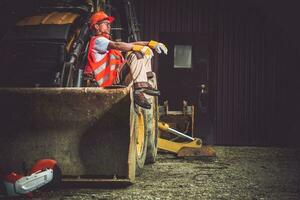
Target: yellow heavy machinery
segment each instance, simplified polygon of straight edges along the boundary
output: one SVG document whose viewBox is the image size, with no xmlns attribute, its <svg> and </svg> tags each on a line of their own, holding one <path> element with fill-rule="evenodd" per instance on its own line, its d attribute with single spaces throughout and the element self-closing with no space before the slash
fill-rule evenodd
<svg viewBox="0 0 300 200">
<path fill-rule="evenodd" d="M 167 139 L 160 135 L 158 139 L 158 149 L 169 152 L 174 153 L 179 157 L 216 157 L 216 153 L 214 149 L 212 147 L 208 146 L 202 144 L 202 140 L 199 138 L 195 138 L 169 127 L 168 123 L 159 122 L 159 128 L 162 132 L 160 133 L 170 133 L 174 135 L 173 139 Z M 176 139 L 181 139 L 180 141 L 176 141 Z"/>
<path fill-rule="evenodd" d="M 1 40 L 0 47 L 1 58 L 0 63 L 1 72 L 0 79 L 0 172 L 6 170 L 23 171 L 38 160 L 43 159 L 52 159 L 56 160 L 61 171 L 63 182 L 95 182 L 106 181 L 133 183 L 135 179 L 135 175 L 140 173 L 145 163 L 154 163 L 157 154 L 158 114 L 157 98 L 147 96 L 152 105 L 151 110 L 144 110 L 132 104 L 132 92 L 130 86 L 118 86 L 107 88 L 99 88 L 87 87 L 83 71 L 86 59 L 89 38 L 88 21 L 89 17 L 94 11 L 102 9 L 118 18 L 113 29 L 115 37 L 130 40 L 138 39 L 137 28 L 131 1 L 127 0 L 120 1 L 80 0 L 42 0 L 40 1 L 33 1 L 31 13 L 22 14 L 16 25 L 10 28 Z M 149 75 L 149 83 L 156 88 L 156 78 L 154 73 Z"/>
<path fill-rule="evenodd" d="M 168 101 L 165 101 L 163 106 L 158 107 L 160 111 L 159 114 L 160 121 L 158 124 L 159 129 L 161 130 L 158 140 L 158 150 L 164 151 L 176 154 L 179 157 L 216 157 L 216 152 L 211 146 L 203 145 L 201 138 L 194 138 L 194 106 L 188 106 L 186 101 L 183 101 L 183 107 L 182 111 L 170 111 L 168 105 Z M 175 129 L 175 128 L 180 129 L 180 131 Z"/>
</svg>

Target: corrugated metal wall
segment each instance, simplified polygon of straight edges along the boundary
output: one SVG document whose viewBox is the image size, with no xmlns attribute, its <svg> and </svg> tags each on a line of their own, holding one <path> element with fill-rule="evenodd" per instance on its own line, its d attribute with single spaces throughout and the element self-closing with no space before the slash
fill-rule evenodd
<svg viewBox="0 0 300 200">
<path fill-rule="evenodd" d="M 296 144 L 300 130 L 299 105 L 299 82 L 298 78 L 299 72 L 299 53 L 296 47 L 299 41 L 289 37 L 288 30 L 283 30 L 280 25 L 264 12 L 263 8 L 249 2 L 208 0 L 138 0 L 136 3 L 137 11 L 143 32 L 143 38 L 147 40 L 152 39 L 159 40 L 160 32 L 190 32 L 209 35 L 210 45 L 210 57 L 209 94 L 211 118 L 215 137 L 215 143 L 225 145 L 279 145 Z M 155 71 L 159 65 L 159 60 L 155 59 Z"/>
</svg>

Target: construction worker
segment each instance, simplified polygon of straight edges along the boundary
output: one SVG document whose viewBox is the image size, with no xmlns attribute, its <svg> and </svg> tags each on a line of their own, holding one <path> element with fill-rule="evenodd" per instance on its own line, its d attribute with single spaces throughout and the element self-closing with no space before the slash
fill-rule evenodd
<svg viewBox="0 0 300 200">
<path fill-rule="evenodd" d="M 147 72 L 151 72 L 151 59 L 153 55 L 152 49 L 156 50 L 159 53 L 167 54 L 167 49 L 164 44 L 154 41 L 140 41 L 129 43 L 112 41 L 110 37 L 111 25 L 115 17 L 109 16 L 102 11 L 100 11 L 93 14 L 90 19 L 90 28 L 94 34 L 90 40 L 87 65 L 85 69 L 85 74 L 92 74 L 99 87 L 103 87 L 118 84 L 129 84 L 129 82 L 133 81 L 134 97 L 134 103 L 144 108 L 149 109 L 152 107 L 145 97 L 143 93 L 154 96 L 158 96 L 160 92 L 149 84 L 147 78 Z M 125 61 L 120 51 L 125 52 L 130 52 Z"/>
</svg>

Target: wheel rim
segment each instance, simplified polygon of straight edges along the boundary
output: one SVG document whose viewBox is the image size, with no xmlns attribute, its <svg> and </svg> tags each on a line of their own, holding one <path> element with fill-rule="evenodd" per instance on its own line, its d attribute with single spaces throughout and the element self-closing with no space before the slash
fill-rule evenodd
<svg viewBox="0 0 300 200">
<path fill-rule="evenodd" d="M 144 127 L 144 121 L 142 113 L 139 112 L 137 118 L 137 146 L 136 144 L 137 148 L 137 156 L 140 157 L 141 157 L 141 156 L 143 152 L 144 144 L 144 138 L 145 134 Z"/>
<path fill-rule="evenodd" d="M 156 136 L 156 130 L 157 126 L 156 119 L 157 121 L 156 116 L 156 108 L 155 110 L 156 106 L 156 101 L 155 97 L 152 97 L 152 116 L 153 116 L 151 120 L 151 134 L 150 132 L 151 138 L 151 142 L 153 139 L 153 142 Z"/>
<path fill-rule="evenodd" d="M 157 97 L 153 97 L 153 115 L 152 124 L 152 128 L 154 132 L 154 134 L 152 134 L 152 136 L 155 142 L 155 146 L 157 146 L 157 137 L 158 131 L 157 133 L 158 129 L 158 114 L 157 105 L 158 107 L 157 101 Z"/>
</svg>

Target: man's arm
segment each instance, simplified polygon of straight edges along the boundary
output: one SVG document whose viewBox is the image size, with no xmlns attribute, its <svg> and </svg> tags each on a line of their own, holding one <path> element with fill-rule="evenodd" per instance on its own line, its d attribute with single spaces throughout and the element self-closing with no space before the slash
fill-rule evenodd
<svg viewBox="0 0 300 200">
<path fill-rule="evenodd" d="M 147 46 L 149 42 L 147 41 L 140 41 L 129 43 L 122 42 L 118 42 L 110 41 L 108 45 L 108 49 L 114 49 L 127 52 L 133 50 L 133 46 L 136 45 Z"/>
<path fill-rule="evenodd" d="M 153 49 L 155 49 L 159 54 L 163 52 L 165 54 L 167 54 L 168 50 L 166 46 L 164 44 L 151 40 L 150 42 L 146 41 L 139 41 L 130 43 L 120 42 L 109 41 L 108 47 L 106 48 L 110 49 L 114 49 L 127 52 L 130 51 L 137 51 L 141 52 L 145 55 L 146 54 L 153 56 L 153 52 L 150 50 Z M 149 49 L 150 46 L 151 49 Z"/>
<path fill-rule="evenodd" d="M 130 43 L 134 45 L 138 45 L 147 46 L 149 43 L 149 41 L 138 41 Z"/>
</svg>

